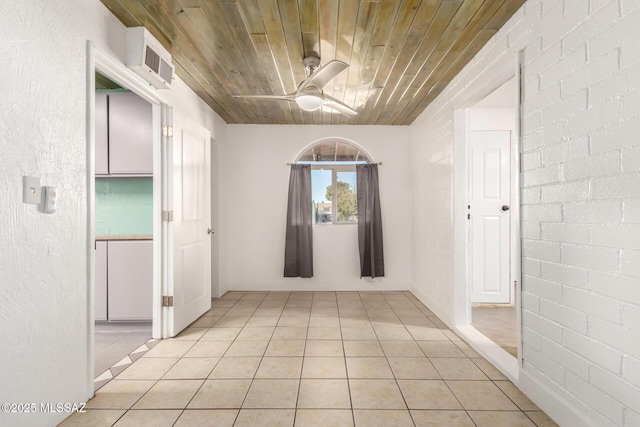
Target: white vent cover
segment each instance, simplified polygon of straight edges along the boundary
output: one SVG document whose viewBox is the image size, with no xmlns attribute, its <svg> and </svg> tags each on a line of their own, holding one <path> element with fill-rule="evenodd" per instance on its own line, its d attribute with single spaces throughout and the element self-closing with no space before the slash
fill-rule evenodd
<svg viewBox="0 0 640 427">
<path fill-rule="evenodd" d="M 132 69 L 156 88 L 161 89 L 170 87 L 174 69 L 169 52 L 143 27 L 133 27 L 127 29 L 127 66 Z"/>
</svg>

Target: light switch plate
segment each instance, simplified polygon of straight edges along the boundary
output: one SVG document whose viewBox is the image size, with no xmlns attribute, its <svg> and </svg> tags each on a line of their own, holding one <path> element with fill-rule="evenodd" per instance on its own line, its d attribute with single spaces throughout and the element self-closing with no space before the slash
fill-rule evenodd
<svg viewBox="0 0 640 427">
<path fill-rule="evenodd" d="M 41 182 L 39 177 L 35 177 L 23 176 L 23 202 L 33 204 L 41 204 Z"/>
</svg>

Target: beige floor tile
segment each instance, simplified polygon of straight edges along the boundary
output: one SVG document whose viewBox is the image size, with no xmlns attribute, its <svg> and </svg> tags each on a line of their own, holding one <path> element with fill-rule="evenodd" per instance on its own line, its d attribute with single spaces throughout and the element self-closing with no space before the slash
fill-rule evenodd
<svg viewBox="0 0 640 427">
<path fill-rule="evenodd" d="M 364 327 L 369 328 L 373 328 L 371 321 L 367 318 L 359 317 L 355 318 L 345 317 L 341 317 L 341 327 L 356 328 Z"/>
<path fill-rule="evenodd" d="M 351 409 L 351 405 L 349 391 L 349 386 L 346 379 L 302 379 L 300 382 L 300 390 L 297 404 L 298 408 L 323 409 L 333 408 L 340 409 Z"/>
<path fill-rule="evenodd" d="M 255 379 L 250 388 L 242 408 L 262 408 L 266 409 L 291 408 L 295 408 L 298 393 L 299 379 Z"/>
<path fill-rule="evenodd" d="M 255 315 L 250 318 L 244 327 L 275 327 L 277 324 L 280 316 L 279 315 L 264 316 L 266 315 Z"/>
<path fill-rule="evenodd" d="M 435 327 L 425 326 L 406 326 L 407 329 L 413 338 L 417 341 L 431 341 L 429 340 L 443 341 L 447 340 L 446 335 L 439 329 Z"/>
<path fill-rule="evenodd" d="M 522 411 L 539 411 L 540 409 L 525 395 L 514 384 L 509 381 L 495 381 L 494 384 L 498 386 Z"/>
<path fill-rule="evenodd" d="M 209 330 L 202 336 L 201 340 L 231 341 L 235 339 L 242 329 L 243 328 L 237 327 L 214 327 Z"/>
<path fill-rule="evenodd" d="M 250 316 L 248 315 L 230 315 L 230 311 L 222 317 L 216 323 L 215 327 L 244 327 Z"/>
<path fill-rule="evenodd" d="M 242 409 L 238 415 L 234 427 L 292 427 L 294 422 L 295 414 L 295 410 L 291 409 Z"/>
<path fill-rule="evenodd" d="M 209 328 L 213 326 L 219 319 L 221 317 L 209 316 L 202 316 L 190 325 L 190 327 L 201 328 Z"/>
<path fill-rule="evenodd" d="M 411 326 L 419 326 L 424 327 L 435 328 L 437 329 L 435 325 L 429 318 L 425 317 L 411 317 L 403 319 L 403 323 L 405 327 L 409 328 Z"/>
<path fill-rule="evenodd" d="M 535 425 L 523 412 L 497 411 L 469 411 L 469 415 L 475 423 L 477 427 L 535 427 Z"/>
<path fill-rule="evenodd" d="M 239 409 L 243 402 L 251 384 L 251 380 L 206 380 L 188 405 L 189 409 L 203 408 L 210 409 L 220 408 L 221 409 Z"/>
<path fill-rule="evenodd" d="M 277 326 L 272 336 L 272 340 L 305 340 L 307 335 L 307 327 L 285 326 Z"/>
<path fill-rule="evenodd" d="M 429 410 L 412 410 L 410 411 L 416 427 L 475 427 L 475 425 L 465 411 Z"/>
<path fill-rule="evenodd" d="M 359 318 L 368 319 L 368 315 L 366 310 L 364 306 L 360 306 L 356 308 L 348 308 L 340 307 L 339 312 L 340 316 L 344 318 Z"/>
<path fill-rule="evenodd" d="M 209 376 L 210 379 L 234 379 L 253 378 L 260 363 L 261 357 L 222 357 Z"/>
<path fill-rule="evenodd" d="M 459 402 L 446 385 L 444 381 L 440 380 L 397 380 L 407 404 L 410 409 L 463 409 Z"/>
<path fill-rule="evenodd" d="M 354 410 L 355 427 L 360 427 L 413 427 L 414 425 L 408 410 Z"/>
<path fill-rule="evenodd" d="M 255 311 L 257 307 L 253 303 L 249 306 L 245 307 L 241 307 L 236 304 L 234 307 L 230 308 L 228 312 L 221 318 L 230 317 L 238 318 L 236 320 L 240 321 L 240 318 L 245 318 L 245 320 L 252 315 Z M 233 326 L 239 326 L 238 324 Z"/>
<path fill-rule="evenodd" d="M 254 316 L 265 317 L 276 317 L 276 323 L 282 313 L 284 307 L 283 303 L 282 305 L 279 304 L 272 307 L 270 306 L 264 306 L 262 305 L 255 311 Z M 275 326 L 275 324 L 271 324 L 269 325 L 252 325 L 255 326 Z"/>
<path fill-rule="evenodd" d="M 309 327 L 308 332 L 307 338 L 310 340 L 338 340 L 342 338 L 341 334 L 341 330 L 339 326 L 333 327 Z"/>
<path fill-rule="evenodd" d="M 222 316 L 228 311 L 229 307 L 223 307 L 211 306 L 213 307 L 201 316 L 206 317 L 210 316 L 213 317 L 220 317 Z"/>
<path fill-rule="evenodd" d="M 266 350 L 265 355 L 269 357 L 286 356 L 293 357 L 298 356 L 300 357 L 304 355 L 305 347 L 305 340 L 271 340 Z"/>
<path fill-rule="evenodd" d="M 257 372 L 256 371 L 255 378 L 278 378 L 282 379 L 287 378 L 300 378 L 301 374 L 303 357 L 263 357 Z"/>
<path fill-rule="evenodd" d="M 426 316 L 421 310 L 414 306 L 413 307 L 409 307 L 400 309 L 399 310 L 395 310 L 397 315 L 403 322 L 411 318 L 420 317 L 426 317 Z"/>
<path fill-rule="evenodd" d="M 463 358 L 430 358 L 430 360 L 443 379 L 448 380 L 488 380 L 488 378 L 471 360 Z"/>
<path fill-rule="evenodd" d="M 197 341 L 178 340 L 168 339 L 161 341 L 150 350 L 143 355 L 143 358 L 155 357 L 155 358 L 159 357 L 176 358 L 182 357 Z"/>
<path fill-rule="evenodd" d="M 310 328 L 340 328 L 340 319 L 336 316 L 313 316 L 313 313 L 310 318 L 309 325 Z"/>
<path fill-rule="evenodd" d="M 373 327 L 342 327 L 342 336 L 344 340 L 377 340 Z"/>
<path fill-rule="evenodd" d="M 348 376 L 350 378 L 375 378 L 379 379 L 390 378 L 394 378 L 394 377 L 386 357 L 347 357 L 346 360 Z"/>
<path fill-rule="evenodd" d="M 395 380 L 367 379 L 350 379 L 349 383 L 351 394 L 353 409 L 407 409 L 401 393 Z"/>
<path fill-rule="evenodd" d="M 88 401 L 86 407 L 89 409 L 130 409 L 155 383 L 155 381 L 149 380 L 128 380 L 114 379 L 98 390 L 93 398 Z"/>
<path fill-rule="evenodd" d="M 208 328 L 202 327 L 189 327 L 180 333 L 178 336 L 174 337 L 175 340 L 181 340 L 196 341 L 200 339 L 208 330 Z"/>
<path fill-rule="evenodd" d="M 114 427 L 138 427 L 143 426 L 166 427 L 172 427 L 182 411 L 178 410 L 156 410 L 131 410 L 126 412 L 123 417 L 118 420 Z"/>
<path fill-rule="evenodd" d="M 305 357 L 304 359 L 302 373 L 302 378 L 346 378 L 347 376 L 344 357 Z"/>
<path fill-rule="evenodd" d="M 440 376 L 428 359 L 423 357 L 424 358 L 388 358 L 388 360 L 394 375 L 398 379 L 440 379 Z"/>
<path fill-rule="evenodd" d="M 296 413 L 295 427 L 354 427 L 352 410 L 340 410 L 336 409 L 330 410 L 298 409 Z"/>
<path fill-rule="evenodd" d="M 410 340 L 414 340 L 407 330 L 404 326 L 392 327 L 377 327 L 374 325 L 375 332 L 377 336 L 380 341 L 391 341 Z"/>
<path fill-rule="evenodd" d="M 343 343 L 341 340 L 307 340 L 305 350 L 305 356 L 326 356 L 328 357 L 333 356 L 337 357 L 340 356 L 344 356 Z"/>
<path fill-rule="evenodd" d="M 445 358 L 460 357 L 465 358 L 466 356 L 452 341 L 447 340 L 445 341 L 417 341 L 417 343 L 423 351 L 427 357 L 441 358 Z"/>
<path fill-rule="evenodd" d="M 413 341 L 380 341 L 380 343 L 386 356 L 389 357 L 411 357 L 426 358 L 423 352 L 417 344 Z"/>
<path fill-rule="evenodd" d="M 133 407 L 133 409 L 184 409 L 204 382 L 204 380 L 159 380 Z"/>
<path fill-rule="evenodd" d="M 473 358 L 472 361 L 477 366 L 483 371 L 483 373 L 489 377 L 489 379 L 496 381 L 503 380 L 508 380 L 508 378 L 503 374 L 493 365 L 485 359 L 481 358 Z"/>
<path fill-rule="evenodd" d="M 245 341 L 235 341 L 229 348 L 225 354 L 225 356 L 230 357 L 255 356 L 262 356 L 266 350 L 269 340 L 249 340 Z"/>
<path fill-rule="evenodd" d="M 197 357 L 219 357 L 223 356 L 228 349 L 232 342 L 233 341 L 208 341 L 200 340 L 185 354 L 184 358 Z"/>
<path fill-rule="evenodd" d="M 77 412 L 68 417 L 56 427 L 85 427 L 89 426 L 94 427 L 111 427 L 125 412 L 125 410 L 103 410 L 87 410 L 84 412 Z"/>
<path fill-rule="evenodd" d="M 548 415 L 541 411 L 526 411 L 525 414 L 539 427 L 558 427 L 558 424 L 553 421 Z"/>
<path fill-rule="evenodd" d="M 143 379 L 156 380 L 161 378 L 178 360 L 178 358 L 146 358 L 142 357 L 128 367 L 115 378 L 120 379 Z"/>
<path fill-rule="evenodd" d="M 383 350 L 378 341 L 343 341 L 345 356 L 350 357 L 376 357 L 385 356 Z"/>
<path fill-rule="evenodd" d="M 311 317 L 337 317 L 339 314 L 336 302 L 329 301 L 325 301 L 317 302 L 314 301 L 312 305 L 311 312 Z"/>
<path fill-rule="evenodd" d="M 287 315 L 283 313 L 278 322 L 278 326 L 301 327 L 308 327 L 309 321 L 309 315 Z"/>
<path fill-rule="evenodd" d="M 243 340 L 270 340 L 273 333 L 275 329 L 275 326 L 259 326 L 253 327 L 245 326 L 236 338 L 236 341 Z"/>
<path fill-rule="evenodd" d="M 447 384 L 457 398 L 466 410 L 488 410 L 486 411 L 496 410 L 509 411 L 518 409 L 514 403 L 491 381 L 447 381 Z"/>
<path fill-rule="evenodd" d="M 165 379 L 206 379 L 219 361 L 219 358 L 180 358 L 177 362 L 162 378 Z"/>
<path fill-rule="evenodd" d="M 472 358 L 478 358 L 482 357 L 482 356 L 470 347 L 467 343 L 460 341 L 453 341 L 458 348 L 459 348 L 464 352 L 467 357 Z"/>
<path fill-rule="evenodd" d="M 192 410 L 186 409 L 178 419 L 174 427 L 232 427 L 239 411 L 237 410 Z"/>
</svg>

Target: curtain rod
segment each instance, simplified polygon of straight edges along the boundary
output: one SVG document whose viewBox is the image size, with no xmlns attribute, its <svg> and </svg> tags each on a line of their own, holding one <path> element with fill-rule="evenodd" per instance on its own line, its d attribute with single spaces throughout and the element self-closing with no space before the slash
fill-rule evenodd
<svg viewBox="0 0 640 427">
<path fill-rule="evenodd" d="M 371 163 L 365 163 L 367 164 L 371 164 L 382 165 L 382 162 L 375 162 Z M 299 163 L 289 163 L 288 161 L 287 166 L 298 164 Z M 304 163 L 307 164 L 311 164 L 309 163 Z"/>
</svg>

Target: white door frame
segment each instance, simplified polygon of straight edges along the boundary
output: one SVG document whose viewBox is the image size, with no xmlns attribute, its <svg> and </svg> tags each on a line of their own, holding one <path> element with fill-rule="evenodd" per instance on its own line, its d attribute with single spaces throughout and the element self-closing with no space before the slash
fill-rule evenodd
<svg viewBox="0 0 640 427">
<path fill-rule="evenodd" d="M 492 363 L 513 382 L 517 383 L 522 362 L 521 337 L 522 333 L 521 310 L 521 289 L 520 182 L 519 178 L 520 162 L 520 89 L 521 83 L 519 60 L 514 62 L 515 71 L 508 76 L 501 74 L 492 77 L 491 81 L 482 85 L 482 91 L 470 94 L 467 103 L 454 111 L 453 180 L 454 256 L 454 328 L 475 350 Z M 518 339 L 518 356 L 516 359 L 476 329 L 471 325 L 470 282 L 470 226 L 467 218 L 470 186 L 469 166 L 470 152 L 468 133 L 469 129 L 469 107 L 482 99 L 514 75 L 516 80 L 516 120 L 511 153 L 512 159 L 511 183 L 512 187 L 510 255 L 512 280 L 517 280 L 513 301 L 517 312 L 516 318 Z"/>
<path fill-rule="evenodd" d="M 87 354 L 88 396 L 94 396 L 94 338 L 95 330 L 94 321 L 95 299 L 95 259 L 94 252 L 95 228 L 95 75 L 97 71 L 130 90 L 152 104 L 153 140 L 153 296 L 152 336 L 159 339 L 162 335 L 162 319 L 161 302 L 163 274 L 161 269 L 164 263 L 161 211 L 162 201 L 162 185 L 164 173 L 162 165 L 161 140 L 161 108 L 170 104 L 144 80 L 129 70 L 122 62 L 110 55 L 96 48 L 93 42 L 87 41 L 87 119 L 86 123 L 87 135 L 87 276 L 87 335 L 88 349 Z"/>
</svg>

